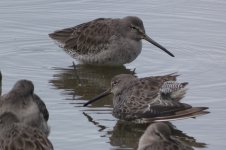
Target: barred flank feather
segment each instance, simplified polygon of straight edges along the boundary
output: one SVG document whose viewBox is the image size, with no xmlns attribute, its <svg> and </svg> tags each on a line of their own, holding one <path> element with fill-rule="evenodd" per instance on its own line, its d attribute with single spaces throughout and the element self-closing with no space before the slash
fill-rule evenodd
<svg viewBox="0 0 226 150">
<path fill-rule="evenodd" d="M 189 83 L 187 82 L 179 83 L 175 81 L 165 81 L 160 90 L 161 95 L 163 99 L 171 99 L 179 101 L 181 99 L 182 99 L 186 92 L 185 86 Z"/>
</svg>

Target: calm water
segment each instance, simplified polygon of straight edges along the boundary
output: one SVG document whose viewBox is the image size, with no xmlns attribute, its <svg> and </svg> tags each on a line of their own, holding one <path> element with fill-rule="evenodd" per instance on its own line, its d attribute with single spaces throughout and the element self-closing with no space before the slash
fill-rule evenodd
<svg viewBox="0 0 226 150">
<path fill-rule="evenodd" d="M 208 144 L 204 149 L 213 150 L 225 149 L 226 143 L 226 76 L 226 2 L 222 0 L 170 0 L 154 1 L 146 0 L 142 2 L 128 0 L 118 3 L 109 0 L 104 2 L 87 0 L 72 1 L 54 0 L 50 2 L 43 0 L 0 0 L 0 68 L 3 74 L 3 93 L 7 92 L 17 80 L 26 78 L 33 81 L 35 85 L 35 91 L 46 103 L 50 113 L 51 139 L 56 150 L 69 149 L 103 150 L 110 149 L 136 149 L 139 138 L 144 131 L 146 127 L 136 125 L 121 123 L 111 115 L 112 104 L 110 96 L 88 108 L 81 107 L 83 103 L 93 96 L 105 90 L 108 86 L 112 76 L 122 73 L 131 73 L 135 67 L 136 76 L 143 77 L 154 75 L 161 75 L 174 72 L 181 74 L 179 81 L 189 81 L 189 90 L 183 101 L 196 106 L 210 106 L 210 114 L 194 119 L 181 120 L 172 122 L 177 128 L 190 136 L 195 138 L 198 142 Z M 175 58 L 170 57 L 147 42 L 143 42 L 143 50 L 141 54 L 134 62 L 119 68 L 99 68 L 81 65 L 57 47 L 47 34 L 55 30 L 68 27 L 85 22 L 98 17 L 123 17 L 128 15 L 135 15 L 142 18 L 148 35 L 166 47 L 175 54 Z M 75 61 L 76 67 L 76 72 L 71 64 Z M 201 147 L 197 143 L 195 147 Z"/>
</svg>

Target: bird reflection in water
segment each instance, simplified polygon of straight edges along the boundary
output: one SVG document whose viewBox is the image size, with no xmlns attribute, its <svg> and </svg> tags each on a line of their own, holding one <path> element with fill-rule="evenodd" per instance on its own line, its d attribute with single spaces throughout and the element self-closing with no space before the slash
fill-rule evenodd
<svg viewBox="0 0 226 150">
<path fill-rule="evenodd" d="M 106 125 L 102 125 L 100 120 L 97 121 L 93 118 L 87 113 L 83 112 L 84 116 L 87 117 L 88 121 L 95 125 L 100 133 L 102 133 L 100 137 L 107 137 L 109 138 L 109 142 L 114 148 L 112 149 L 128 149 L 149 150 L 156 150 L 152 147 L 154 147 L 156 143 L 157 143 L 159 150 L 164 150 L 159 146 L 164 146 L 164 144 L 161 145 L 160 143 L 164 143 L 166 142 L 164 140 L 168 141 L 166 143 L 175 147 L 178 147 L 178 150 L 191 150 L 194 148 L 205 148 L 206 144 L 201 142 L 195 141 L 197 140 L 193 137 L 188 135 L 182 131 L 176 128 L 172 123 L 168 122 L 164 122 L 148 124 L 137 124 L 135 123 L 118 120 L 115 126 L 111 129 Z M 150 129 L 154 128 L 155 132 L 157 132 L 157 135 L 162 135 L 156 140 L 151 140 L 155 138 L 150 136 L 154 136 L 150 133 Z M 180 149 L 180 145 L 186 146 L 187 149 Z M 162 137 L 167 133 L 167 135 L 162 141 L 161 137 Z M 151 144 L 153 146 L 150 146 L 153 149 L 148 149 Z M 173 142 L 175 144 L 173 144 L 169 142 Z M 163 133 L 161 133 L 162 131 L 163 129 Z M 156 141 L 159 140 L 158 142 Z M 166 129 L 166 133 L 165 132 Z"/>
<path fill-rule="evenodd" d="M 113 76 L 124 73 L 129 74 L 134 74 L 134 71 L 126 68 L 125 66 L 96 66 L 77 64 L 79 65 L 74 65 L 70 66 L 67 68 L 53 68 L 56 72 L 51 80 L 49 81 L 55 88 L 64 90 L 63 94 L 69 95 L 73 96 L 71 100 L 84 99 L 89 99 L 101 92 L 105 90 L 110 86 L 110 82 Z M 97 106 L 112 105 L 111 98 L 110 100 L 108 96 L 104 101 L 97 103 L 92 106 Z"/>
</svg>

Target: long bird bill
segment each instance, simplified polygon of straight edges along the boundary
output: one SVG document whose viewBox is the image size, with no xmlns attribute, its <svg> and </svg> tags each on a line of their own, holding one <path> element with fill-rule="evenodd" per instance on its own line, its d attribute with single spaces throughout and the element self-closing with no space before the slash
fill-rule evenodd
<svg viewBox="0 0 226 150">
<path fill-rule="evenodd" d="M 149 42 L 162 50 L 168 54 L 173 57 L 176 57 L 174 55 L 165 48 L 155 41 L 148 36 L 149 35 L 144 34 L 144 35 L 143 39 Z"/>
<path fill-rule="evenodd" d="M 111 94 L 111 90 L 109 89 L 104 92 L 100 94 L 93 98 L 89 101 L 83 105 L 84 107 L 102 98 L 103 97 L 107 96 L 107 95 Z"/>
</svg>

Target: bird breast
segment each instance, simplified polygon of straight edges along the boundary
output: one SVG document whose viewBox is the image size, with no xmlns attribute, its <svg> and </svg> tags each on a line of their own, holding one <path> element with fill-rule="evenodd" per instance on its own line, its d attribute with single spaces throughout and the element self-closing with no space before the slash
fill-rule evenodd
<svg viewBox="0 0 226 150">
<path fill-rule="evenodd" d="M 103 64 L 116 65 L 120 65 L 132 62 L 140 53 L 142 48 L 142 44 L 141 41 L 137 41 L 129 39 L 123 37 L 119 37 L 113 36 L 106 47 L 99 52 L 100 53 L 94 54 L 78 55 L 77 57 L 81 62 L 91 64 Z"/>
</svg>

